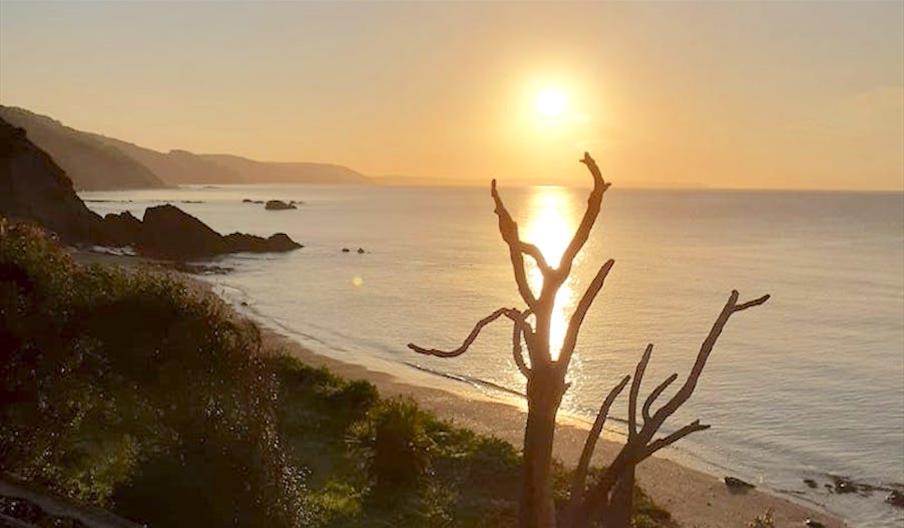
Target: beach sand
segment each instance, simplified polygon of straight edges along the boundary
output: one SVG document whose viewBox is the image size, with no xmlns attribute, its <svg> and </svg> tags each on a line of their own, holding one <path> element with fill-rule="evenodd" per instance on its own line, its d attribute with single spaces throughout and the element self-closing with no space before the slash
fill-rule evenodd
<svg viewBox="0 0 904 528">
<path fill-rule="evenodd" d="M 838 518 L 763 491 L 731 492 L 719 478 L 684 466 L 667 459 L 654 456 L 640 464 L 637 469 L 639 483 L 658 505 L 667 510 L 684 528 L 745 528 L 756 517 L 772 509 L 776 526 L 781 528 L 804 527 L 806 519 L 814 519 L 829 528 L 839 528 L 848 526 Z M 261 328 L 265 349 L 273 353 L 286 353 L 310 365 L 326 367 L 338 376 L 348 379 L 369 381 L 375 385 L 383 396 L 402 395 L 412 397 L 423 408 L 462 427 L 506 440 L 516 446 L 522 446 L 525 411 L 517 402 L 492 399 L 476 393 L 454 390 L 448 384 L 440 383 L 441 388 L 409 383 L 397 376 L 315 353 L 288 337 L 269 329 Z M 584 423 L 562 417 L 556 434 L 555 454 L 564 464 L 573 466 L 579 457 L 588 429 Z M 149 267 L 159 270 L 168 266 L 139 258 L 74 251 L 73 256 L 81 263 L 114 264 L 130 268 Z M 603 438 L 597 445 L 595 463 L 604 464 L 616 455 L 620 444 Z M 212 292 L 210 285 L 194 276 L 178 273 L 200 291 Z"/>
</svg>

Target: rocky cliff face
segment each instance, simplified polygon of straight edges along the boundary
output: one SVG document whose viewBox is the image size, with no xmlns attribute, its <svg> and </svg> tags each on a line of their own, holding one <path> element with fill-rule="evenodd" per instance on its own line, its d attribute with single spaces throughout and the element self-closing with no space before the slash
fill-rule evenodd
<svg viewBox="0 0 904 528">
<path fill-rule="evenodd" d="M 0 119 L 0 214 L 14 220 L 27 220 L 39 223 L 56 234 L 67 243 L 85 242 L 90 243 L 102 243 L 105 239 L 102 219 L 88 209 L 75 193 L 72 182 L 48 154 L 38 148 L 28 139 L 24 130 Z"/>
<path fill-rule="evenodd" d="M 111 214 L 102 218 L 88 209 L 75 192 L 72 182 L 50 156 L 31 142 L 23 129 L 14 126 L 0 118 L 0 215 L 15 221 L 28 221 L 37 223 L 54 232 L 66 243 L 119 246 L 130 246 L 147 255 L 179 260 L 202 258 L 226 253 L 245 252 L 277 252 L 288 251 L 301 247 L 284 234 L 277 234 L 267 238 L 239 233 L 222 236 L 196 218 L 171 205 L 147 208 L 142 222 L 129 213 Z"/>
</svg>

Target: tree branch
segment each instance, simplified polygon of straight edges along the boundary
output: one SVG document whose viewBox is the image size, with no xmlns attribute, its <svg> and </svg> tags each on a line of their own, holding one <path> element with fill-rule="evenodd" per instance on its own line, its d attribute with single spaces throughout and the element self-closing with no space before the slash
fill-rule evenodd
<svg viewBox="0 0 904 528">
<path fill-rule="evenodd" d="M 461 355 L 468 350 L 470 346 L 478 336 L 483 327 L 504 315 L 511 317 L 512 312 L 518 312 L 514 309 L 505 308 L 501 308 L 477 322 L 472 330 L 460 347 L 453 350 L 446 351 L 437 349 L 429 349 L 421 347 L 412 343 L 408 343 L 407 347 L 420 354 L 446 358 L 456 357 Z"/>
<path fill-rule="evenodd" d="M 630 379 L 630 376 L 625 376 L 616 386 L 612 388 L 602 403 L 591 429 L 585 442 L 577 467 L 573 475 L 570 499 L 571 505 L 576 505 L 583 497 L 586 484 L 586 478 L 592 456 L 595 450 L 596 444 L 603 430 L 606 419 L 607 419 L 609 410 L 614 401 L 624 388 Z"/>
<path fill-rule="evenodd" d="M 531 375 L 531 370 L 527 365 L 524 359 L 521 341 L 521 336 L 525 331 L 525 325 L 527 324 L 524 319 L 528 312 L 523 313 L 518 313 L 517 319 L 513 318 L 513 335 L 512 339 L 513 343 L 513 359 L 520 372 L 529 380 Z"/>
<path fill-rule="evenodd" d="M 611 183 L 605 182 L 595 160 L 585 151 L 584 158 L 580 161 L 586 165 L 594 179 L 594 186 L 588 199 L 588 205 L 581 222 L 578 227 L 572 240 L 563 253 L 558 271 L 558 277 L 563 283 L 570 273 L 573 262 L 578 253 L 586 242 L 599 213 L 603 196 L 606 190 L 610 187 Z"/>
<path fill-rule="evenodd" d="M 637 433 L 637 402 L 641 383 L 653 349 L 653 344 L 649 343 L 646 348 L 641 359 L 637 364 L 629 395 L 628 426 L 628 437 L 629 441 L 635 437 Z"/>
<path fill-rule="evenodd" d="M 670 400 L 655 413 L 649 423 L 650 428 L 649 437 L 659 428 L 663 422 L 690 398 L 709 357 L 716 343 L 732 314 L 764 303 L 770 298 L 768 294 L 748 302 L 738 304 L 739 292 L 733 289 L 726 303 L 701 346 L 694 364 L 688 377 L 683 385 Z M 648 424 L 644 426 L 645 430 Z"/>
<path fill-rule="evenodd" d="M 495 212 L 498 218 L 498 226 L 503 239 L 508 246 L 516 282 L 520 294 L 530 309 L 536 305 L 537 299 L 530 287 L 526 274 L 523 255 L 526 251 L 537 260 L 538 266 L 543 270 L 545 265 L 548 269 L 540 251 L 536 246 L 526 244 L 519 239 L 518 228 L 517 224 L 512 218 L 501 199 L 496 186 L 496 180 L 493 179 L 491 185 L 491 194 L 495 203 Z"/>
<path fill-rule="evenodd" d="M 642 408 L 642 416 L 643 414 L 645 424 L 651 421 L 651 417 L 649 412 L 652 405 L 667 387 L 677 379 L 678 375 L 677 373 L 673 373 L 649 394 Z"/>
<path fill-rule="evenodd" d="M 567 369 L 577 342 L 578 335 L 585 316 L 605 282 L 607 276 L 614 264 L 614 260 L 609 259 L 599 270 L 583 295 L 570 319 L 558 361 L 562 369 Z"/>
<path fill-rule="evenodd" d="M 675 379 L 675 375 L 670 376 L 649 395 L 643 408 L 645 421 L 639 433 L 631 437 L 632 423 L 635 407 L 629 411 L 629 438 L 626 444 L 585 495 L 584 499 L 575 510 L 573 521 L 574 527 L 585 527 L 590 525 L 590 521 L 597 518 L 601 510 L 609 506 L 609 494 L 623 472 L 628 470 L 660 449 L 673 443 L 690 434 L 707 429 L 709 425 L 703 425 L 696 420 L 671 434 L 651 442 L 652 438 L 663 424 L 665 420 L 690 398 L 715 344 L 732 314 L 764 303 L 769 299 L 768 295 L 738 304 L 738 291 L 733 291 L 702 344 L 688 378 L 679 390 L 653 416 L 648 418 L 650 406 Z M 638 373 L 642 374 L 649 359 L 646 352 L 637 366 Z M 635 374 L 634 383 L 639 384 L 638 380 L 639 376 Z"/>
<path fill-rule="evenodd" d="M 651 456 L 657 451 L 676 442 L 681 439 L 695 432 L 710 429 L 710 425 L 701 424 L 699 419 L 664 437 L 658 439 L 650 443 L 647 447 L 645 451 L 641 453 L 638 462 Z"/>
</svg>

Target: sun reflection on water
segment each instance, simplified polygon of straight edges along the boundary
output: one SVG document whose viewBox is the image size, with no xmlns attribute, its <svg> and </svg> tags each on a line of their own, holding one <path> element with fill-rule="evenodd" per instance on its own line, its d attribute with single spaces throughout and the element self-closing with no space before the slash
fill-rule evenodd
<svg viewBox="0 0 904 528">
<path fill-rule="evenodd" d="M 555 186 L 540 186 L 532 188 L 529 203 L 530 215 L 521 236 L 525 241 L 533 243 L 540 249 L 550 266 L 556 267 L 573 234 L 576 224 L 567 188 Z M 554 359 L 558 358 L 567 328 L 568 316 L 574 304 L 574 294 L 570 278 L 558 291 L 554 306 L 550 329 L 550 351 Z M 535 292 L 539 292 L 543 279 L 542 272 L 533 264 L 529 271 L 529 279 Z"/>
</svg>

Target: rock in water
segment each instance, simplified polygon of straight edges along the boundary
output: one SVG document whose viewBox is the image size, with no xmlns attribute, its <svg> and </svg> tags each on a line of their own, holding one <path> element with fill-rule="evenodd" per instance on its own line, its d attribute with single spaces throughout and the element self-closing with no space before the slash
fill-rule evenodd
<svg viewBox="0 0 904 528">
<path fill-rule="evenodd" d="M 241 233 L 233 233 L 223 237 L 226 247 L 226 252 L 232 253 L 241 252 L 285 252 L 304 247 L 297 243 L 283 233 L 277 233 L 266 239 L 258 236 Z"/>
<path fill-rule="evenodd" d="M 188 259 L 208 257 L 226 253 L 251 252 L 284 252 L 303 247 L 283 233 L 278 233 L 268 238 L 241 233 L 233 233 L 224 237 L 193 216 L 171 205 L 164 205 L 150 208 L 145 211 L 137 246 L 141 252 L 155 256 L 173 259 Z"/>
<path fill-rule="evenodd" d="M 227 252 L 223 237 L 198 219 L 174 206 L 168 204 L 145 209 L 142 225 L 142 233 L 138 246 L 143 252 L 158 256 L 169 258 L 188 259 L 219 254 Z"/>
<path fill-rule="evenodd" d="M 270 200 L 266 202 L 265 207 L 266 210 L 281 210 L 298 209 L 293 203 L 286 203 L 280 200 Z"/>
<path fill-rule="evenodd" d="M 904 493 L 897 490 L 893 490 L 885 497 L 885 502 L 899 508 L 904 508 Z"/>
<path fill-rule="evenodd" d="M 755 488 L 755 485 L 734 477 L 728 476 L 723 478 L 727 487 L 731 489 L 738 490 L 744 490 L 751 489 Z"/>
<path fill-rule="evenodd" d="M 835 492 L 840 494 L 853 493 L 857 491 L 857 486 L 853 482 L 849 480 L 844 478 L 836 477 L 834 480 Z"/>
</svg>

